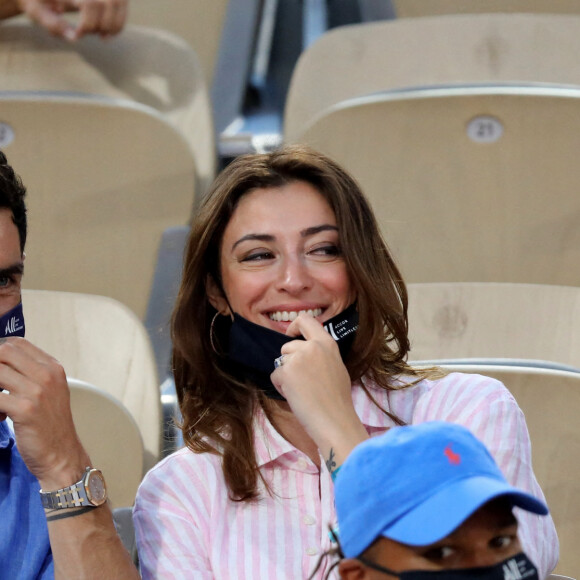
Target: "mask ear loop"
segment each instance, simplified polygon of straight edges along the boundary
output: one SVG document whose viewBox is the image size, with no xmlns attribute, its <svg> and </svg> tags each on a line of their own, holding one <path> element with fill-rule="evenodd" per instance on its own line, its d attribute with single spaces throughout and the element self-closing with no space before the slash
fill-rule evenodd
<svg viewBox="0 0 580 580">
<path fill-rule="evenodd" d="M 313 580 L 321 566 L 325 558 L 329 556 L 336 556 L 339 558 L 331 564 L 325 575 L 324 580 L 329 580 L 331 574 L 344 557 L 337 534 L 330 524 L 328 526 L 330 539 L 336 545 L 323 553 L 322 553 L 317 562 L 315 567 L 308 580 Z"/>
<path fill-rule="evenodd" d="M 336 548 L 338 556 L 342 559 L 344 558 L 344 554 L 342 550 L 338 536 L 336 530 L 329 525 L 328 524 L 329 532 L 329 537 L 330 535 L 332 541 L 336 544 Z"/>
</svg>

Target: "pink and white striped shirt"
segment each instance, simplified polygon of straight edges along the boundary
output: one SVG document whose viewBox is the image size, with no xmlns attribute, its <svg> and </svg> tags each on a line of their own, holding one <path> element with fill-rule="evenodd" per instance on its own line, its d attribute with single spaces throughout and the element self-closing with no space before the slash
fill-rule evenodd
<svg viewBox="0 0 580 580">
<path fill-rule="evenodd" d="M 251 503 L 229 501 L 219 457 L 211 454 L 195 454 L 187 449 L 179 450 L 155 466 L 145 477 L 138 491 L 134 515 L 142 578 L 215 580 L 292 580 L 308 578 L 322 552 L 331 548 L 327 525 L 335 523 L 333 483 L 322 459 L 320 471 L 305 454 L 296 449 L 280 435 L 260 410 L 255 419 L 256 452 L 260 469 L 274 491 L 273 497 L 263 492 L 261 500 Z M 464 425 L 486 444 L 509 481 L 514 485 L 544 499 L 532 470 L 530 442 L 523 414 L 510 393 L 500 382 L 483 376 L 453 373 L 439 380 L 424 380 L 409 388 L 388 392 L 365 381 L 376 401 L 410 425 L 432 420 L 443 420 Z M 555 568 L 558 557 L 558 541 L 552 519 L 518 511 L 520 537 L 524 549 L 539 569 L 541 579 Z M 392 421 L 368 399 L 363 390 L 355 384 L 352 391 L 355 409 L 371 436 L 377 435 L 394 425 Z M 331 562 L 326 561 L 315 578 L 322 580 Z"/>
</svg>

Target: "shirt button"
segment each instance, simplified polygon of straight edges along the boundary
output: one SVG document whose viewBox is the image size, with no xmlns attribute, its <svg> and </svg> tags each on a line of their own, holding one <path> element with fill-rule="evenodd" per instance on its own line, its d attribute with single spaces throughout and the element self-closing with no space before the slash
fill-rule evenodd
<svg viewBox="0 0 580 580">
<path fill-rule="evenodd" d="M 308 463 L 306 459 L 304 458 L 300 458 L 297 463 L 300 470 L 306 470 L 308 466 Z"/>
<path fill-rule="evenodd" d="M 312 547 L 306 549 L 306 554 L 310 556 L 314 556 L 318 554 L 318 550 L 316 548 Z"/>
<path fill-rule="evenodd" d="M 302 520 L 305 525 L 314 525 L 316 520 L 315 519 L 315 518 L 309 515 L 305 515 Z"/>
</svg>

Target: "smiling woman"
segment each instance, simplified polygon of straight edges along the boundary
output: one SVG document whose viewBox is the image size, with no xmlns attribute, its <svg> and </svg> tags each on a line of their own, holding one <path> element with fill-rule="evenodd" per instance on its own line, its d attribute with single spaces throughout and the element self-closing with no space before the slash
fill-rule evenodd
<svg viewBox="0 0 580 580">
<path fill-rule="evenodd" d="M 436 370 L 417 372 L 408 365 L 407 294 L 402 278 L 380 234 L 373 212 L 356 182 L 337 163 L 310 149 L 295 145 L 269 154 L 244 156 L 231 163 L 216 180 L 193 223 L 185 255 L 183 278 L 172 322 L 174 376 L 183 419 L 182 429 L 186 446 L 150 470 L 138 493 L 134 515 L 143 578 L 172 577 L 263 579 L 307 578 L 315 567 L 316 556 L 330 547 L 327 525 L 335 522 L 333 478 L 348 454 L 359 443 L 394 426 L 438 419 L 465 424 L 489 447 L 511 484 L 543 497 L 531 469 L 529 439 L 522 414 L 503 384 L 481 376 L 454 374 L 443 376 Z M 557 540 L 551 519 L 524 514 L 520 522 L 522 544 L 543 573 L 554 568 L 557 558 Z M 314 577 L 324 578 L 324 564 Z"/>
</svg>

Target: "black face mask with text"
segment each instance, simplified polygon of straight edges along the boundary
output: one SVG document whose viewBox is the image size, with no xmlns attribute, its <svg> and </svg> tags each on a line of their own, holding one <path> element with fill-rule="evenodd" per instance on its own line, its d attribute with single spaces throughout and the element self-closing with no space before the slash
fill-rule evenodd
<svg viewBox="0 0 580 580">
<path fill-rule="evenodd" d="M 0 317 L 0 337 L 6 337 L 14 336 L 25 337 L 25 327 L 22 306 L 21 302 Z"/>
<path fill-rule="evenodd" d="M 294 340 L 304 340 L 303 337 L 291 337 L 251 322 L 235 313 L 234 319 L 229 332 L 228 358 L 234 363 L 240 375 L 246 377 L 260 388 L 271 399 L 286 400 L 276 389 L 271 382 L 270 375 L 274 370 L 274 360 L 280 356 L 283 345 Z M 354 303 L 342 312 L 322 324 L 338 344 L 343 362 L 352 347 L 358 326 L 358 313 Z"/>
<path fill-rule="evenodd" d="M 415 570 L 400 572 L 396 572 L 363 558 L 357 558 L 368 567 L 401 580 L 538 580 L 538 572 L 536 568 L 526 555 L 522 552 L 492 566 L 434 571 L 425 571 Z"/>
</svg>

